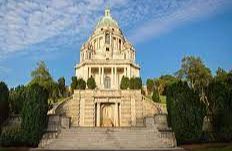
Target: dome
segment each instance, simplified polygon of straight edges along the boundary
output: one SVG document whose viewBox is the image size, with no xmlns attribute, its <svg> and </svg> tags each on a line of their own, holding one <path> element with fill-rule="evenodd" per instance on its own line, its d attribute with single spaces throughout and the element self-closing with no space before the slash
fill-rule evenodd
<svg viewBox="0 0 232 151">
<path fill-rule="evenodd" d="M 110 10 L 108 9 L 106 9 L 105 12 L 105 16 L 102 17 L 97 24 L 96 28 L 105 27 L 109 26 L 112 27 L 118 27 L 118 23 L 112 18 L 110 14 Z"/>
</svg>

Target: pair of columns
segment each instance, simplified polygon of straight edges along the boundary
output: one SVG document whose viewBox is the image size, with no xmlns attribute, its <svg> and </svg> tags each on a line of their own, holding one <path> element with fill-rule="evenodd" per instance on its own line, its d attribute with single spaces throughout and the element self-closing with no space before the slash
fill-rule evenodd
<svg viewBox="0 0 232 151">
<path fill-rule="evenodd" d="M 119 119 L 118 121 L 119 117 L 118 114 L 119 116 L 119 107 L 118 102 L 115 102 L 114 105 L 114 122 L 113 120 L 114 124 L 114 127 L 118 127 L 119 125 Z M 98 127 L 102 126 L 100 124 L 101 120 L 100 122 L 101 118 L 101 103 L 99 102 L 97 102 L 97 109 L 96 113 L 97 111 L 96 126 Z"/>
<path fill-rule="evenodd" d="M 116 85 L 116 87 L 118 82 L 117 73 L 117 68 L 115 67 L 110 67 L 111 70 L 111 88 Z M 104 69 L 106 68 L 102 67 L 99 67 L 99 71 L 100 85 L 104 87 Z M 109 68 L 109 67 L 105 67 L 108 68 Z"/>
<path fill-rule="evenodd" d="M 105 73 L 104 72 L 105 68 L 110 68 L 111 70 L 111 88 L 118 88 L 119 84 L 118 74 L 117 71 L 117 67 L 98 67 L 99 73 L 98 71 L 99 76 L 99 80 L 101 88 L 102 87 L 104 87 L 104 77 Z M 130 73 L 127 71 L 130 71 L 130 68 L 125 67 L 123 68 L 124 72 L 123 75 L 130 78 Z M 88 76 L 87 80 L 90 76 L 91 77 L 92 74 L 91 67 L 88 67 Z"/>
</svg>

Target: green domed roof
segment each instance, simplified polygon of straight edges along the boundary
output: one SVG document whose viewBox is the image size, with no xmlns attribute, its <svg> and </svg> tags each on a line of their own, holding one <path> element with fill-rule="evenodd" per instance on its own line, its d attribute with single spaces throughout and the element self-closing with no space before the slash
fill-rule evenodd
<svg viewBox="0 0 232 151">
<path fill-rule="evenodd" d="M 102 17 L 97 24 L 96 27 L 97 28 L 108 26 L 114 27 L 118 27 L 118 23 L 112 18 L 110 14 L 110 10 L 108 9 L 106 9 L 105 12 L 105 16 Z"/>
</svg>

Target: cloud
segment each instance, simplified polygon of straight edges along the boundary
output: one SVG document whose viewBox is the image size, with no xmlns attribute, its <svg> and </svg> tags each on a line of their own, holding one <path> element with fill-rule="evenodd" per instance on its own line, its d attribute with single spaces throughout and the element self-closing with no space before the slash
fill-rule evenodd
<svg viewBox="0 0 232 151">
<path fill-rule="evenodd" d="M 214 14 L 224 6 L 228 5 L 226 4 L 231 4 L 231 1 L 219 0 L 210 0 L 206 1 L 196 0 L 195 1 L 191 1 L 186 5 L 180 6 L 180 8 L 168 14 L 162 16 L 151 18 L 151 20 L 145 23 L 141 26 L 131 31 L 130 34 L 129 39 L 136 43 L 142 42 L 147 40 L 151 38 L 157 37 L 164 33 L 171 31 L 174 28 L 184 23 L 210 15 Z"/>
<path fill-rule="evenodd" d="M 129 33 L 129 38 L 134 42 L 141 42 L 141 39 L 145 39 L 162 34 L 180 23 L 184 22 L 205 14 L 212 13 L 212 10 L 218 9 L 223 4 L 230 0 L 205 0 L 204 2 L 201 0 L 155 0 L 138 1 L 130 0 L 113 0 L 109 1 L 103 0 L 84 0 L 80 1 L 70 0 L 42 0 L 38 1 L 34 0 L 26 0 L 22 1 L 12 0 L 10 1 L 4 1 L 0 3 L 0 57 L 4 57 L 10 54 L 23 53 L 28 53 L 39 50 L 42 51 L 53 51 L 60 50 L 60 47 L 71 46 L 82 43 L 90 34 L 99 17 L 103 15 L 103 11 L 106 5 L 110 5 L 113 15 L 118 21 L 123 30 L 131 29 Z"/>
<path fill-rule="evenodd" d="M 3 66 L 0 65 L 0 81 L 5 81 L 9 76 L 9 75 L 12 71 L 12 69 L 7 67 Z"/>
</svg>

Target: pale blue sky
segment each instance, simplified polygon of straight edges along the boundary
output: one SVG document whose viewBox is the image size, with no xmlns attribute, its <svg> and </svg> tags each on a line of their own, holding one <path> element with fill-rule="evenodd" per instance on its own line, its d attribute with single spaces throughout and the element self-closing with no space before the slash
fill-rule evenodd
<svg viewBox="0 0 232 151">
<path fill-rule="evenodd" d="M 157 77 L 163 74 L 171 74 L 177 71 L 180 67 L 181 58 L 187 55 L 193 55 L 201 57 L 206 65 L 214 72 L 219 66 L 227 70 L 232 70 L 232 0 L 141 0 L 137 1 L 133 0 L 110 0 L 111 14 L 118 22 L 127 39 L 132 42 L 136 50 L 137 56 L 137 61 L 141 66 L 141 75 L 143 80 L 153 77 Z M 10 87 L 27 83 L 30 79 L 30 73 L 35 67 L 37 62 L 41 59 L 45 61 L 54 79 L 64 76 L 69 84 L 71 78 L 74 74 L 74 65 L 79 62 L 79 50 L 82 44 L 88 37 L 91 33 L 98 20 L 104 13 L 104 9 L 109 2 L 105 0 L 85 0 L 81 1 L 69 0 L 30 0 L 18 1 L 14 0 L 8 1 L 4 0 L 0 0 L 0 79 L 6 82 Z"/>
</svg>

